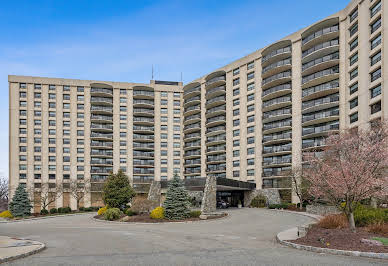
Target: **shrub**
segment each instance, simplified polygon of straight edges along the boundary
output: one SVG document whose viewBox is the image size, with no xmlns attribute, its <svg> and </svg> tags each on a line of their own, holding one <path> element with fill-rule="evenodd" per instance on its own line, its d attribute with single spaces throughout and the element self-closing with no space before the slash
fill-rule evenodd
<svg viewBox="0 0 388 266">
<path fill-rule="evenodd" d="M 99 215 L 104 215 L 107 209 L 107 206 L 100 208 L 97 213 Z"/>
<path fill-rule="evenodd" d="M 85 208 L 83 207 L 79 207 L 79 211 L 82 211 L 80 212 L 85 211 Z"/>
<path fill-rule="evenodd" d="M 20 183 L 17 188 L 10 204 L 9 205 L 9 209 L 13 215 L 13 216 L 17 217 L 24 216 L 28 216 L 32 213 L 30 213 L 32 206 L 30 202 L 28 194 L 25 189 Z"/>
<path fill-rule="evenodd" d="M 58 213 L 64 213 L 63 209 L 65 208 L 62 207 L 60 207 L 57 209 Z"/>
<path fill-rule="evenodd" d="M 378 223 L 383 223 L 388 221 L 388 215 L 383 209 L 379 208 L 374 209 L 374 208 L 363 206 L 365 205 L 358 204 L 355 209 L 354 212 L 354 218 L 356 226 L 360 227 Z"/>
<path fill-rule="evenodd" d="M 112 208 L 118 208 L 124 210 L 129 202 L 131 201 L 135 194 L 135 192 L 131 186 L 129 182 L 128 176 L 126 176 L 122 170 L 119 170 L 117 174 L 111 173 L 108 178 L 104 185 L 103 192 L 103 199 L 106 204 L 107 205 Z"/>
<path fill-rule="evenodd" d="M 166 198 L 164 202 L 165 213 L 165 217 L 170 220 L 183 219 L 189 217 L 190 212 L 189 208 L 190 204 L 188 194 L 182 182 L 178 177 L 176 173 L 173 179 L 171 180 L 166 194 Z"/>
<path fill-rule="evenodd" d="M 377 234 L 384 235 L 384 236 L 388 236 L 388 224 L 386 223 L 376 223 L 369 225 L 366 227 L 366 231 Z"/>
<path fill-rule="evenodd" d="M 135 197 L 133 200 L 131 208 L 131 210 L 137 213 L 143 214 L 144 213 L 148 214 L 158 205 L 156 202 L 149 200 L 145 198 L 139 197 Z"/>
<path fill-rule="evenodd" d="M 271 204 L 267 207 L 270 209 L 287 209 L 288 205 L 287 203 L 282 203 L 280 204 Z"/>
<path fill-rule="evenodd" d="M 2 212 L 1 211 L 0 216 L 1 218 L 5 218 L 12 219 L 13 217 L 12 213 L 10 212 L 12 211 L 6 210 Z"/>
<path fill-rule="evenodd" d="M 70 207 L 65 207 L 62 209 L 63 213 L 71 213 L 72 211 Z"/>
<path fill-rule="evenodd" d="M 347 228 L 348 226 L 348 221 L 345 215 L 343 214 L 331 214 L 333 215 L 328 215 L 323 217 L 318 223 L 318 226 L 322 228 L 329 229 L 338 229 Z"/>
<path fill-rule="evenodd" d="M 50 214 L 54 214 L 58 212 L 57 209 L 58 208 L 51 208 L 50 210 Z"/>
<path fill-rule="evenodd" d="M 194 218 L 198 218 L 201 214 L 201 211 L 197 210 L 195 211 L 191 211 L 190 213 L 190 217 Z"/>
<path fill-rule="evenodd" d="M 91 207 L 93 211 L 97 211 L 96 212 L 101 208 L 103 207 Z"/>
<path fill-rule="evenodd" d="M 92 207 L 88 207 L 83 209 L 85 210 L 83 211 L 89 212 L 93 211 L 93 208 Z"/>
<path fill-rule="evenodd" d="M 150 217 L 153 219 L 164 219 L 164 208 L 162 207 L 157 207 L 150 213 Z"/>
<path fill-rule="evenodd" d="M 40 212 L 41 215 L 47 215 L 49 213 L 48 210 L 44 209 L 43 208 Z"/>
<path fill-rule="evenodd" d="M 107 209 L 104 215 L 104 218 L 107 220 L 111 221 L 119 219 L 121 215 L 121 213 L 120 209 L 116 208 L 110 208 L 108 209 Z"/>
<path fill-rule="evenodd" d="M 262 195 L 259 195 L 252 199 L 252 200 L 250 204 L 250 207 L 257 208 L 261 208 L 266 207 L 266 203 L 267 203 L 266 197 Z"/>
<path fill-rule="evenodd" d="M 138 215 L 137 214 L 137 213 L 130 208 L 129 208 L 125 210 L 125 214 L 128 216 Z"/>
</svg>

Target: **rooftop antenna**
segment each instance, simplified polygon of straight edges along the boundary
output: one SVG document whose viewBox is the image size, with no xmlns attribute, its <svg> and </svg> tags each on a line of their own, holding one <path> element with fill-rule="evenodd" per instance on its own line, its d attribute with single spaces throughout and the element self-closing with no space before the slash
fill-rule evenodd
<svg viewBox="0 0 388 266">
<path fill-rule="evenodd" d="M 181 82 L 183 82 L 183 77 L 182 79 L 183 75 L 182 77 L 182 71 L 181 73 Z"/>
<path fill-rule="evenodd" d="M 154 80 L 154 72 L 153 63 L 152 65 L 152 79 L 150 80 Z"/>
</svg>

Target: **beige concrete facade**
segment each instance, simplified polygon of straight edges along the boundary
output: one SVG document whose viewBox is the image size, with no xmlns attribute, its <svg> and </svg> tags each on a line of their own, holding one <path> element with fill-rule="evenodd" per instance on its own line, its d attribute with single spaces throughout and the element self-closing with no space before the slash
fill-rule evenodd
<svg viewBox="0 0 388 266">
<path fill-rule="evenodd" d="M 279 41 L 212 72 L 183 86 L 179 83 L 168 85 L 153 81 L 149 84 L 144 84 L 14 76 L 9 76 L 10 102 L 10 150 L 9 163 L 11 195 L 20 181 L 32 190 L 36 183 L 66 183 L 68 178 L 91 184 L 92 192 L 86 195 L 84 205 L 102 205 L 100 194 L 94 193 L 107 173 L 99 174 L 100 168 L 104 171 L 124 169 L 131 178 L 136 190 L 146 192 L 150 181 L 171 178 L 175 170 L 187 179 L 211 175 L 255 183 L 257 188 L 278 189 L 283 199 L 291 199 L 288 177 L 292 169 L 303 167 L 303 152 L 319 152 L 328 133 L 351 127 L 368 127 L 373 120 L 388 118 L 387 55 L 388 44 L 384 40 L 388 30 L 388 3 L 383 0 L 352 0 L 344 10 L 286 37 Z M 57 208 L 69 204 L 73 209 L 77 203 L 67 193 L 56 201 Z M 49 153 L 49 147 L 56 147 L 55 151 Z M 56 120 L 56 125 L 50 125 L 50 120 Z M 49 117 L 55 111 L 55 117 Z"/>
</svg>

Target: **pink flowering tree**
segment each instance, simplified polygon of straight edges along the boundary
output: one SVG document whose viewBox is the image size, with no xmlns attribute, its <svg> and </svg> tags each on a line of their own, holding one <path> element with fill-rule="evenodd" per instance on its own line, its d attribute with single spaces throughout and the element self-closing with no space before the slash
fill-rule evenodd
<svg viewBox="0 0 388 266">
<path fill-rule="evenodd" d="M 308 159 L 309 166 L 304 171 L 304 175 L 310 183 L 309 193 L 315 197 L 332 203 L 339 207 L 342 203 L 343 210 L 348 219 L 351 231 L 356 231 L 353 213 L 357 203 L 364 199 L 383 196 L 386 192 L 388 177 L 387 178 L 388 161 L 388 131 L 386 123 L 371 130 L 348 130 L 328 137 L 326 141 L 326 146 L 320 156 L 310 156 Z"/>
</svg>

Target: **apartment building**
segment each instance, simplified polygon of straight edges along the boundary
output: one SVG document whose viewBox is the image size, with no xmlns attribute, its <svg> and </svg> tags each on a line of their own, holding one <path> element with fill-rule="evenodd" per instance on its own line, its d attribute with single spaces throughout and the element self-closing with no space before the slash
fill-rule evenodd
<svg viewBox="0 0 388 266">
<path fill-rule="evenodd" d="M 385 54 L 388 48 L 384 38 L 388 33 L 388 3 L 383 0 L 353 0 L 341 11 L 185 85 L 175 82 L 153 81 L 147 84 L 14 76 L 9 76 L 10 104 L 10 142 L 9 170 L 11 194 L 20 182 L 40 194 L 43 184 L 54 190 L 56 185 L 74 180 L 91 185 L 91 192 L 85 196 L 84 205 L 101 206 L 101 185 L 110 171 L 125 170 L 137 191 L 146 193 L 152 180 L 163 181 L 172 177 L 176 171 L 196 190 L 202 190 L 205 176 L 213 175 L 217 177 L 219 196 L 227 199 L 234 195 L 243 200 L 242 191 L 249 191 L 255 188 L 278 192 L 283 200 L 296 200 L 291 193 L 289 176 L 292 170 L 303 167 L 304 152 L 320 152 L 329 133 L 348 128 L 368 127 L 375 122 L 388 117 L 388 85 L 386 81 L 388 58 Z M 74 206 L 74 199 L 65 193 L 55 202 L 55 207 Z"/>
</svg>

